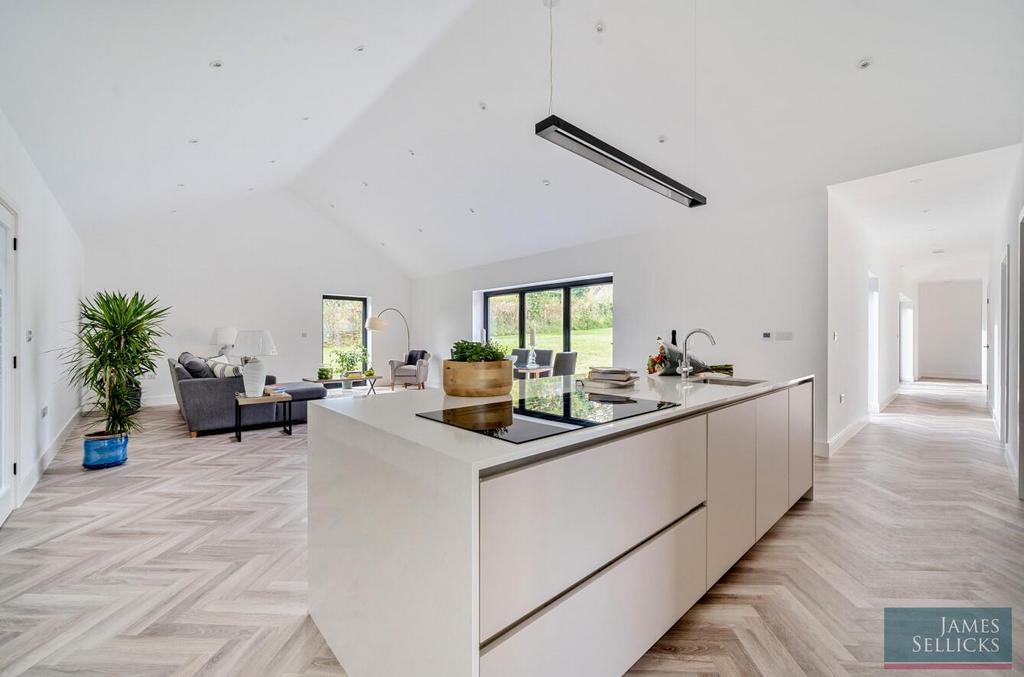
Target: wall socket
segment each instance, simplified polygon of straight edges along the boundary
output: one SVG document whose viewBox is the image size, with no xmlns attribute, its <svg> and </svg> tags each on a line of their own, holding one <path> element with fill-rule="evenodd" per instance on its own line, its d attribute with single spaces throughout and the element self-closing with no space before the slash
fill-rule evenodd
<svg viewBox="0 0 1024 677">
<path fill-rule="evenodd" d="M 770 341 L 772 338 L 772 333 L 769 331 L 763 331 L 762 334 L 762 339 L 766 341 Z"/>
<path fill-rule="evenodd" d="M 793 341 L 793 331 L 775 331 L 775 341 Z"/>
<path fill-rule="evenodd" d="M 26 332 L 25 341 L 30 343 L 33 339 L 33 334 L 32 330 L 27 330 Z"/>
<path fill-rule="evenodd" d="M 841 393 L 839 396 L 839 400 L 840 404 L 844 403 L 845 401 L 845 397 L 846 397 L 844 393 Z"/>
<path fill-rule="evenodd" d="M 47 417 L 48 413 L 48 406 L 44 406 L 41 410 L 41 419 L 45 419 Z"/>
</svg>

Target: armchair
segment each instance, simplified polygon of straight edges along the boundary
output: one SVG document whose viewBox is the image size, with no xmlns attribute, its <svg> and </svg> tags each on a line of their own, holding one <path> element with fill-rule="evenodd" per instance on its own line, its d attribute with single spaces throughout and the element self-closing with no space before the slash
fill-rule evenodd
<svg viewBox="0 0 1024 677">
<path fill-rule="evenodd" d="M 430 352 L 423 350 L 410 350 L 408 354 L 404 360 L 389 360 L 391 379 L 391 389 L 394 390 L 396 384 L 401 384 L 406 388 L 410 385 L 414 385 L 423 390 L 427 379 L 430 356 Z"/>
</svg>

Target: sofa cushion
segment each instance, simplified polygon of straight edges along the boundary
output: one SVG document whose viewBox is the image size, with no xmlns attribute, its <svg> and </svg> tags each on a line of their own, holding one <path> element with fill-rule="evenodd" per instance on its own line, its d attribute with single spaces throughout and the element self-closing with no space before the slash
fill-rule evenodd
<svg viewBox="0 0 1024 677">
<path fill-rule="evenodd" d="M 303 381 L 277 384 L 275 387 L 279 389 L 283 388 L 292 398 L 293 402 L 312 400 L 325 398 L 327 394 L 326 388 L 321 384 Z"/>
<path fill-rule="evenodd" d="M 183 353 L 179 360 L 193 378 L 212 378 L 214 373 L 203 359 L 187 353 Z"/>
<path fill-rule="evenodd" d="M 423 350 L 411 350 L 408 354 L 406 360 L 406 365 L 415 365 L 421 359 L 426 359 L 429 351 Z"/>
<path fill-rule="evenodd" d="M 229 364 L 226 358 L 213 358 L 206 361 L 207 366 L 210 368 L 214 376 L 218 378 L 242 376 L 242 366 Z"/>
<path fill-rule="evenodd" d="M 403 365 L 395 368 L 394 372 L 396 376 L 408 376 L 415 377 L 417 374 L 417 369 L 414 363 L 413 365 Z"/>
</svg>

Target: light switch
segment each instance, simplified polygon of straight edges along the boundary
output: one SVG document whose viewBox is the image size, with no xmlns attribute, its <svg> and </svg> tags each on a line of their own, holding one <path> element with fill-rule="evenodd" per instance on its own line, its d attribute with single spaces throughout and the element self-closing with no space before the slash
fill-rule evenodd
<svg viewBox="0 0 1024 677">
<path fill-rule="evenodd" d="M 27 330 L 26 333 L 25 341 L 30 343 L 33 339 L 33 333 L 31 330 Z"/>
</svg>

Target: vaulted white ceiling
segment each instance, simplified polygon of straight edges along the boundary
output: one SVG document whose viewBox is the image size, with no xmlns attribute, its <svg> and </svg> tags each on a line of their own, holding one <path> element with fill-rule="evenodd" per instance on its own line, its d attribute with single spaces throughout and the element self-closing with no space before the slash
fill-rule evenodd
<svg viewBox="0 0 1024 677">
<path fill-rule="evenodd" d="M 400 72 L 411 66 L 441 30 L 471 0 L 432 0 L 428 3 L 387 0 L 213 0 L 140 1 L 136 0 L 0 0 L 0 104 L 74 224 L 83 232 L 129 222 L 144 228 L 149 216 L 221 202 L 253 191 L 289 184 Z"/>
<path fill-rule="evenodd" d="M 712 227 L 715 218 L 741 208 L 824 191 L 830 184 L 1019 142 L 1024 116 L 1024 3 L 1008 0 L 859 0 L 760 2 L 756 0 L 556 0 L 551 14 L 542 0 L 319 2 L 140 3 L 108 0 L 0 3 L 0 104 L 76 223 L 91 229 L 193 201 L 227 198 L 251 188 L 287 185 L 342 227 L 377 247 L 408 273 L 417 276 L 660 227 Z M 553 20 L 553 112 L 705 194 L 710 204 L 691 211 L 534 136 L 533 126 L 549 108 L 549 18 Z M 871 68 L 858 69 L 861 57 L 872 57 Z M 225 61 L 221 70 L 207 67 L 213 58 Z"/>
</svg>

